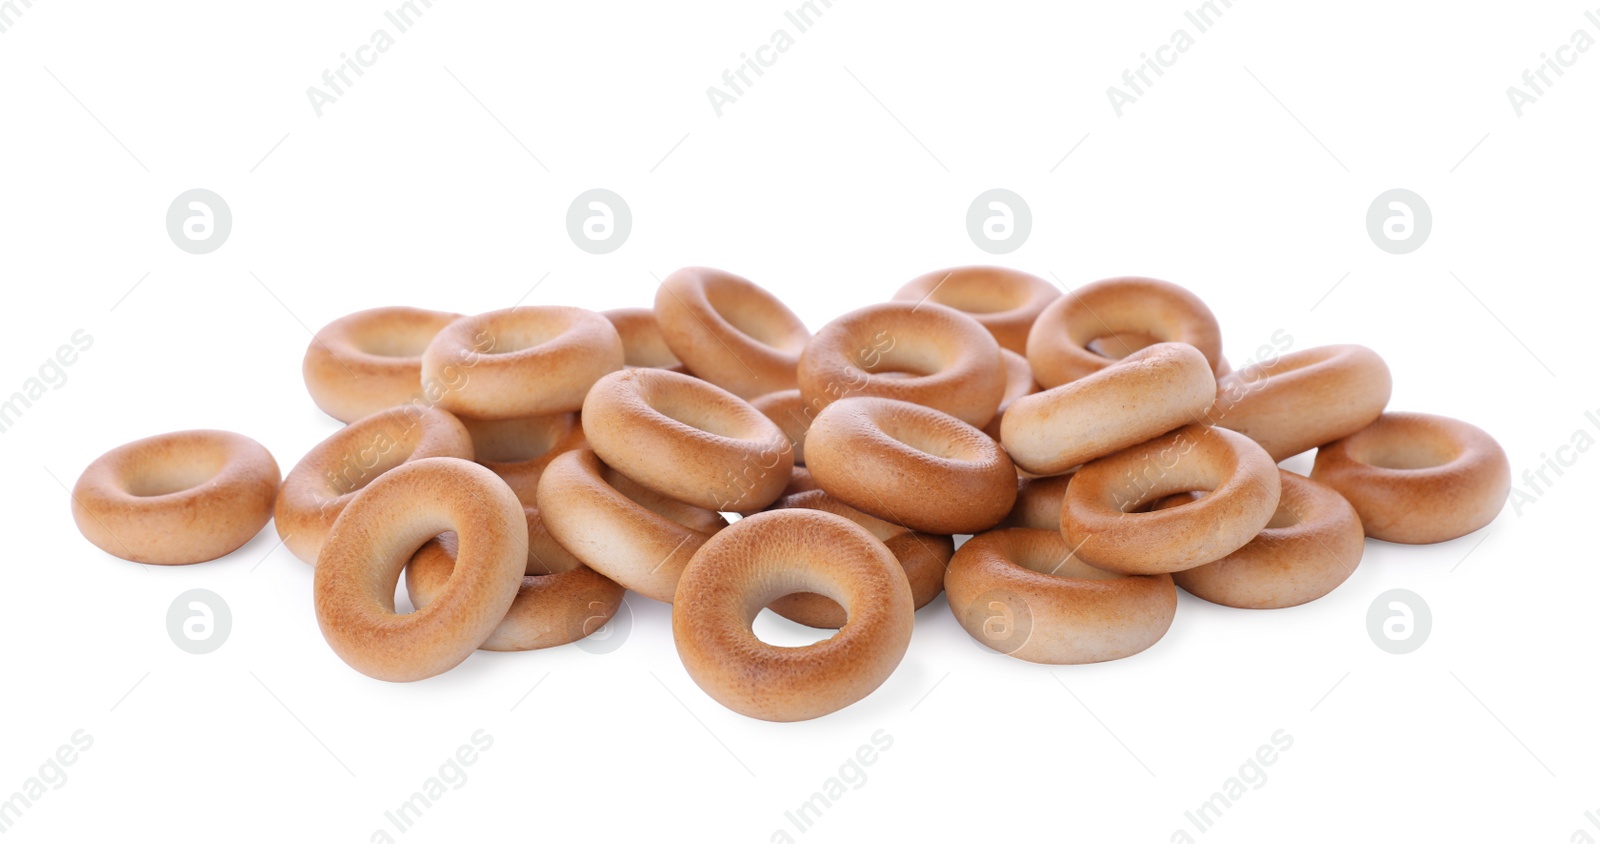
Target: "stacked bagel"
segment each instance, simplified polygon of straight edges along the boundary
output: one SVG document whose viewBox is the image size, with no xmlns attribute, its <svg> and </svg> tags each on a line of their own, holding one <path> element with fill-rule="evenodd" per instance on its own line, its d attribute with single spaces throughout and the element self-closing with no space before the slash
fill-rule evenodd
<svg viewBox="0 0 1600 844">
<path fill-rule="evenodd" d="M 232 552 L 273 519 L 286 548 L 314 568 L 316 618 L 333 651 L 362 673 L 392 682 L 423 679 L 451 669 L 475 650 L 534 650 L 575 642 L 606 624 L 629 591 L 672 604 L 673 636 L 687 672 L 714 700 L 750 717 L 781 721 L 818 717 L 866 697 L 892 673 L 908 649 L 915 612 L 945 592 L 955 620 L 980 643 L 1023 660 L 1059 665 L 1133 656 L 1158 641 L 1173 623 L 1178 591 L 1240 609 L 1293 607 L 1329 594 L 1355 570 L 1368 537 L 1402 543 L 1442 542 L 1482 528 L 1498 514 L 1510 487 L 1506 454 L 1483 430 L 1445 417 L 1386 411 L 1392 383 L 1384 361 L 1365 346 L 1329 346 L 1275 354 L 1234 371 L 1223 357 L 1218 320 L 1192 292 L 1155 278 L 1109 278 L 1067 293 L 1028 273 L 990 266 L 944 269 L 914 279 L 887 301 L 844 314 L 814 333 L 772 293 L 730 272 L 690 266 L 664 279 L 652 306 L 600 313 L 559 305 L 518 307 L 471 316 L 391 306 L 350 314 L 316 332 L 302 364 L 312 401 L 347 425 L 311 450 L 284 478 L 267 450 L 237 433 L 187 430 L 117 447 L 86 468 L 73 493 L 73 515 L 86 538 L 112 555 L 150 564 L 200 563 Z M 751 632 L 761 609 L 837 633 L 806 648 L 772 647 Z M 1281 460 L 1317 449 L 1310 477 L 1279 469 Z M 393 594 L 403 576 L 415 611 L 397 613 Z"/>
</svg>

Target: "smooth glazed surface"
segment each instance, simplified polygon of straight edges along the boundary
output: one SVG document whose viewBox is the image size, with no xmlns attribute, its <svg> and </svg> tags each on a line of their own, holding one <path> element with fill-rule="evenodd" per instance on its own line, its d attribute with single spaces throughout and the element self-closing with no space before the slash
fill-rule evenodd
<svg viewBox="0 0 1600 844">
<path fill-rule="evenodd" d="M 1206 416 L 1210 423 L 1242 433 L 1256 441 L 1278 461 L 1355 433 L 1378 419 L 1391 396 L 1392 380 L 1385 362 L 1372 350 L 1360 345 L 1330 345 L 1292 352 L 1276 359 L 1252 364 L 1218 380 L 1216 401 Z"/>
</svg>

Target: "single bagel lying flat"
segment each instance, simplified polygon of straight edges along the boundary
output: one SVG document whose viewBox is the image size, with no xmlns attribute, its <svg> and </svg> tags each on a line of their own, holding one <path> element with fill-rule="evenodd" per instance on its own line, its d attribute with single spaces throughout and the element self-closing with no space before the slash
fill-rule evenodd
<svg viewBox="0 0 1600 844">
<path fill-rule="evenodd" d="M 1417 413 L 1385 413 L 1368 427 L 1318 449 L 1311 477 L 1344 495 L 1359 514 L 1367 536 L 1397 543 L 1420 544 L 1440 542 L 1466 535 L 1491 523 L 1501 510 L 1510 490 L 1510 466 L 1504 451 L 1490 435 L 1473 425 L 1446 417 Z"/>
<path fill-rule="evenodd" d="M 72 513 L 79 531 L 99 549 L 128 561 L 161 565 L 185 565 L 217 559 L 237 549 L 261 531 L 270 517 L 280 477 L 278 464 L 264 447 L 244 435 L 218 430 L 193 430 L 158 435 L 118 446 L 95 460 L 85 469 L 72 490 Z"/>
<path fill-rule="evenodd" d="M 1143 651 L 1163 637 L 1175 616 L 1177 597 L 1171 574 L 1125 575 L 1097 569 L 1076 558 L 1059 531 L 1009 527 L 976 535 L 956 552 L 944 580 L 952 612 L 969 634 L 990 648 L 1026 661 L 1051 664 L 1083 664 L 1124 658 Z"/>
<path fill-rule="evenodd" d="M 771 293 L 739 275 L 704 267 L 686 267 L 673 272 L 660 284 L 654 305 L 657 324 L 667 345 L 692 373 L 744 399 L 797 386 L 795 372 L 800 354 L 811 336 L 803 322 Z"/>
<path fill-rule="evenodd" d="M 458 314 L 407 307 L 381 307 L 356 312 L 334 320 L 317 332 L 308 346 L 302 364 L 302 374 L 311 397 L 318 407 L 338 420 L 348 423 L 389 407 L 425 399 L 421 357 L 425 348 L 442 329 L 462 316 Z"/>
<path fill-rule="evenodd" d="M 1013 463 L 999 444 L 973 426 L 931 408 L 885 398 L 849 398 L 832 403 L 818 415 L 808 434 L 808 469 L 822 489 L 847 504 L 882 519 L 927 533 L 942 534 L 974 533 L 996 525 L 1010 511 L 1016 496 L 1017 477 Z"/>
<path fill-rule="evenodd" d="M 777 425 L 741 398 L 698 378 L 664 370 L 637 369 L 615 372 L 597 381 L 584 403 L 584 429 L 590 445 L 601 459 L 646 487 L 686 503 L 718 511 L 739 512 L 760 509 L 778 498 L 793 469 L 792 443 Z"/>
</svg>

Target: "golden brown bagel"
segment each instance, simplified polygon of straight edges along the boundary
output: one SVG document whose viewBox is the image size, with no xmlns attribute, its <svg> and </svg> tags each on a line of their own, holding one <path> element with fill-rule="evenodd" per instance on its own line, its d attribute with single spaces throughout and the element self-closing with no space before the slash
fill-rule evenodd
<svg viewBox="0 0 1600 844">
<path fill-rule="evenodd" d="M 1074 381 L 1111 364 L 1112 360 L 1086 348 L 1098 338 L 1119 335 L 1144 334 L 1162 341 L 1186 343 L 1200 349 L 1216 372 L 1222 361 L 1220 328 L 1210 309 L 1196 295 L 1171 282 L 1139 277 L 1121 277 L 1098 281 L 1076 289 L 1052 302 L 1040 316 L 1029 335 L 1027 355 L 1037 381 L 1046 389 Z"/>
<path fill-rule="evenodd" d="M 903 570 L 888 549 L 863 528 L 840 516 L 812 510 L 788 509 L 754 514 L 720 532 L 697 551 L 679 582 L 672 614 L 674 641 L 688 674 L 708 695 L 735 712 L 768 721 L 796 721 L 814 718 L 842 709 L 871 693 L 895 670 L 909 645 L 913 621 L 913 597 Z M 848 620 L 833 637 L 804 647 L 776 647 L 760 641 L 751 630 L 759 609 L 797 591 L 823 595 L 843 608 Z"/>
<path fill-rule="evenodd" d="M 1391 396 L 1391 376 L 1385 362 L 1373 351 L 1361 345 L 1331 345 L 1296 351 L 1270 361 L 1250 365 L 1217 380 L 1217 398 L 1206 418 L 1213 424 L 1243 433 L 1256 441 L 1277 461 L 1355 433 L 1377 420 Z"/>
<path fill-rule="evenodd" d="M 558 455 L 586 444 L 583 428 L 578 413 L 566 413 L 500 420 L 461 419 L 471 437 L 476 462 L 485 466 L 505 480 L 525 506 L 534 504 L 538 481 L 545 467 Z"/>
<path fill-rule="evenodd" d="M 116 447 L 89 463 L 71 492 L 73 519 L 83 536 L 106 553 L 135 562 L 164 565 L 185 565 L 213 560 L 234 551 L 259 533 L 270 517 L 280 478 L 279 467 L 266 448 L 244 435 L 218 430 L 193 430 L 156 435 Z"/>
<path fill-rule="evenodd" d="M 1006 374 L 994 336 L 969 316 L 946 306 L 930 303 L 891 302 L 868 306 L 851 312 L 825 325 L 801 354 L 798 376 L 805 404 L 820 411 L 830 403 L 846 397 L 867 396 L 897 399 L 936 408 L 974 426 L 985 426 L 993 417 L 1006 391 Z"/>
<path fill-rule="evenodd" d="M 686 267 L 673 272 L 661 284 L 655 299 L 655 315 L 665 343 L 692 373 L 744 399 L 796 387 L 795 372 L 799 357 L 811 335 L 801 320 L 770 292 L 735 274 L 704 267 Z"/>
<path fill-rule="evenodd" d="M 1059 531 L 1024 528 L 1008 528 L 984 532 L 967 541 L 954 555 L 945 578 L 949 604 L 957 620 L 979 643 L 1025 661 L 1052 664 L 1084 664 L 1120 659 L 1146 650 L 1167 632 L 1176 613 L 1176 591 L 1171 574 L 1124 575 L 1094 568 L 1074 556 Z"/>
<path fill-rule="evenodd" d="M 315 566 L 323 543 L 336 518 L 360 490 L 382 474 L 406 462 L 433 457 L 473 458 L 473 444 L 465 426 L 454 416 L 440 409 L 403 405 L 374 413 L 332 434 L 307 453 L 289 473 L 279 491 L 274 510 L 275 526 L 286 548 L 303 561 Z"/>
<path fill-rule="evenodd" d="M 450 324 L 432 340 L 422 354 L 423 380 L 455 385 L 439 394 L 435 401 L 440 408 L 478 419 L 502 419 L 578 411 L 590 386 L 603 375 L 624 368 L 624 346 L 611 322 L 598 313 L 580 308 L 557 306 L 525 306 L 494 311 L 463 318 Z"/>
<path fill-rule="evenodd" d="M 1311 478 L 1332 487 L 1348 500 L 1360 516 L 1367 536 L 1392 542 L 1414 544 L 1442 542 L 1474 532 L 1492 522 L 1502 508 L 1510 490 L 1510 467 L 1504 451 L 1488 433 L 1466 422 L 1430 414 L 1387 412 L 1366 428 L 1318 449 Z"/>
<path fill-rule="evenodd" d="M 901 564 L 912 591 L 914 609 L 920 609 L 935 599 L 942 590 L 946 566 L 955 550 L 952 536 L 921 533 L 880 519 L 850 506 L 819 489 L 787 496 L 776 501 L 771 509 L 806 509 L 832 513 L 850 520 L 882 542 Z M 775 613 L 803 625 L 819 628 L 840 628 L 846 621 L 844 610 L 831 600 L 814 593 L 795 593 L 776 600 L 770 607 Z"/>
<path fill-rule="evenodd" d="M 1035 320 L 1052 301 L 1062 295 L 1059 287 L 1039 277 L 1009 268 L 993 266 L 963 266 L 929 272 L 910 281 L 893 296 L 895 300 L 918 302 L 927 301 L 951 307 L 968 314 L 990 331 L 1001 347 L 1019 354 L 1025 353 L 1028 334 Z"/>
<path fill-rule="evenodd" d="M 793 470 L 792 444 L 778 426 L 744 400 L 710 383 L 688 375 L 655 369 L 638 369 L 615 372 L 597 381 L 583 404 L 584 435 L 599 458 L 646 487 L 683 502 L 717 511 L 740 512 L 763 508 L 779 497 Z"/>
<path fill-rule="evenodd" d="M 1292 607 L 1323 597 L 1345 581 L 1354 571 L 1364 553 L 1364 534 L 1359 518 L 1349 503 L 1331 488 L 1294 473 L 1280 470 L 1281 494 L 1277 511 L 1259 535 L 1237 550 L 1217 561 L 1172 574 L 1177 585 L 1205 600 L 1230 607 L 1260 609 Z M 1191 491 L 1158 501 L 1155 509 L 1166 509 L 1191 503 L 1202 495 Z"/>
<path fill-rule="evenodd" d="M 625 590 L 588 567 L 557 543 L 545 527 L 536 507 L 523 506 L 527 526 L 526 565 L 520 587 L 504 618 L 479 648 L 494 651 L 526 651 L 567 644 L 588 636 L 608 621 L 620 606 Z M 405 571 L 406 589 L 414 607 L 419 611 L 437 599 L 448 586 L 459 552 L 460 538 L 453 532 L 447 532 L 423 545 L 410 560 Z"/>
<path fill-rule="evenodd" d="M 1207 360 L 1195 347 L 1178 343 L 1159 343 L 1140 350 L 1109 366 L 1075 381 L 1018 399 L 1009 409 L 1001 428 L 1001 441 L 1016 464 L 1025 471 L 1041 475 L 1056 474 L 1198 420 L 1216 399 L 1217 385 Z"/>
<path fill-rule="evenodd" d="M 680 575 L 697 548 L 727 524 L 721 514 L 676 501 L 651 491 L 601 463 L 592 450 L 583 447 L 560 455 L 547 467 L 538 487 L 537 502 L 545 525 L 555 540 L 587 565 L 626 588 L 656 600 L 671 602 Z"/>
<path fill-rule="evenodd" d="M 974 533 L 996 525 L 1010 511 L 1016 496 L 1017 475 L 1013 464 L 1000 445 L 976 428 L 937 410 L 893 399 L 857 397 L 834 402 L 818 414 L 808 435 L 808 468 L 822 489 L 837 499 L 874 516 L 927 533 L 942 534 Z"/>
<path fill-rule="evenodd" d="M 1094 567 L 1135 575 L 1180 571 L 1220 559 L 1253 539 L 1271 521 L 1281 495 L 1278 469 L 1267 453 L 1247 437 L 1228 430 L 1194 424 L 1088 463 L 1074 474 L 1063 501 L 1061 531 L 1076 555 Z M 1142 507 L 1167 496 L 1186 491 L 1206 491 L 1204 498 L 1182 508 L 1140 513 Z"/>
<path fill-rule="evenodd" d="M 632 368 L 662 368 L 682 372 L 686 371 L 682 363 L 668 347 L 656 321 L 654 309 L 646 308 L 620 308 L 600 312 L 611 322 L 618 333 L 624 348 L 624 366 Z"/>
<path fill-rule="evenodd" d="M 521 506 L 508 486 L 488 469 L 466 460 L 445 457 L 416 460 L 389 471 L 365 487 L 340 514 L 319 556 L 313 583 L 316 615 L 324 636 L 337 655 L 355 669 L 377 679 L 399 682 L 426 679 L 456 666 L 482 644 L 501 623 L 518 592 L 527 560 L 526 523 Z M 423 545 L 445 531 L 454 531 L 458 542 L 454 568 L 440 592 L 426 606 L 404 616 L 395 612 L 394 595 L 402 570 Z"/>
<path fill-rule="evenodd" d="M 423 351 L 443 327 L 460 318 L 459 314 L 406 307 L 381 307 L 356 312 L 334 320 L 315 333 L 303 359 L 302 372 L 308 391 L 318 407 L 335 418 L 348 423 L 389 407 L 409 403 L 425 394 L 421 376 Z"/>
</svg>

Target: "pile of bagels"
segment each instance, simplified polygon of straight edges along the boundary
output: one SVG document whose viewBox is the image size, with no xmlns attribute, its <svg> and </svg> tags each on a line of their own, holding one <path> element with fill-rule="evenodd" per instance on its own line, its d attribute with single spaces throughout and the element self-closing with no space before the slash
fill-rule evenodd
<svg viewBox="0 0 1600 844">
<path fill-rule="evenodd" d="M 385 681 L 417 681 L 452 669 L 475 650 L 528 651 L 576 642 L 605 625 L 629 591 L 672 605 L 672 636 L 687 672 L 710 697 L 743 715 L 780 722 L 816 718 L 862 699 L 882 684 L 906 654 L 916 612 L 944 592 L 956 621 L 981 644 L 1031 663 L 1078 664 L 1125 658 L 1152 646 L 1172 625 L 1179 587 L 1214 604 L 1255 609 L 1297 606 L 1330 593 L 1356 569 L 1367 537 L 1401 543 L 1436 543 L 1474 532 L 1496 518 L 1510 490 L 1510 465 L 1496 441 L 1477 427 L 1441 416 L 1386 411 L 1392 377 L 1379 355 L 1358 344 L 1269 351 L 1235 372 L 1223 358 L 1218 320 L 1198 297 L 1174 283 L 1132 276 L 1097 281 L 1070 292 L 1013 268 L 965 267 L 935 271 L 908 282 L 890 301 L 849 312 L 812 333 L 775 295 L 746 279 L 719 270 L 690 266 L 663 280 L 652 307 L 596 312 L 575 307 L 523 306 L 471 316 L 393 306 L 352 313 L 318 330 L 303 359 L 303 377 L 315 405 L 347 425 L 308 452 L 285 477 L 264 447 L 237 433 L 200 429 L 151 437 L 114 448 L 86 468 L 71 494 L 78 529 L 106 553 L 145 564 L 178 565 L 217 559 L 245 544 L 272 519 L 287 550 L 313 567 L 315 616 L 331 649 L 357 671 Z M 813 645 L 786 648 L 761 642 L 751 628 L 763 608 L 803 625 L 838 631 Z M 1317 449 L 1310 477 L 1279 469 L 1280 460 Z M 414 611 L 397 613 L 395 595 L 402 576 Z"/>
</svg>

